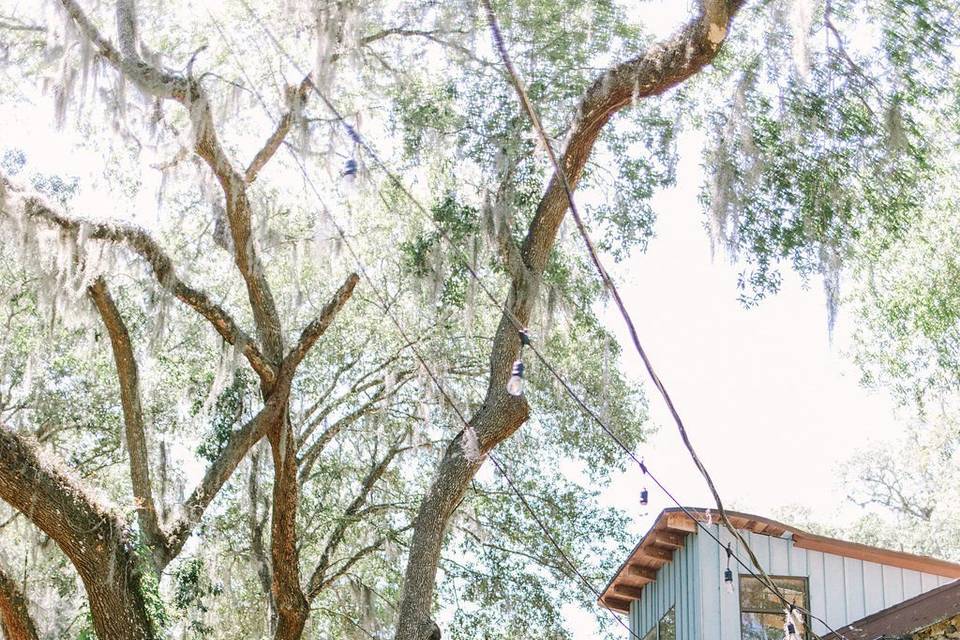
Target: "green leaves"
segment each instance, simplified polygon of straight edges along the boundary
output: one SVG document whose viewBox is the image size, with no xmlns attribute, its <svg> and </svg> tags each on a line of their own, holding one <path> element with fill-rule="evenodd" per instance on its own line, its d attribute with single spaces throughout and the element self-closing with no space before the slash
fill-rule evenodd
<svg viewBox="0 0 960 640">
<path fill-rule="evenodd" d="M 927 181 L 936 178 L 939 114 L 950 113 L 954 103 L 943 74 L 915 73 L 912 67 L 922 60 L 928 69 L 950 64 L 943 48 L 945 30 L 956 20 L 926 3 L 911 3 L 905 12 L 892 2 L 862 13 L 855 2 L 833 2 L 831 11 L 812 24 L 814 41 L 827 43 L 813 48 L 808 76 L 792 73 L 780 38 L 776 10 L 770 10 L 771 29 L 756 37 L 741 29 L 730 44 L 742 65 L 730 60 L 722 76 L 735 86 L 723 109 L 708 108 L 708 170 L 712 177 L 702 193 L 715 239 L 745 266 L 740 282 L 742 301 L 751 305 L 779 288 L 781 267 L 788 265 L 803 276 L 823 275 L 834 307 L 838 301 L 835 283 L 842 264 L 872 259 L 877 246 L 898 242 L 925 205 Z M 876 48 L 859 30 L 879 29 L 884 44 Z"/>
</svg>

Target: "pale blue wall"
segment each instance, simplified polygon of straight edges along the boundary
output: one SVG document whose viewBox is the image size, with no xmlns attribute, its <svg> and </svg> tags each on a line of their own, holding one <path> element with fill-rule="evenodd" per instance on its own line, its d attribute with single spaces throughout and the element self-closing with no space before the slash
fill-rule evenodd
<svg viewBox="0 0 960 640">
<path fill-rule="evenodd" d="M 677 638 L 695 638 L 700 618 L 700 605 L 699 590 L 700 568 L 698 556 L 698 541 L 695 535 L 685 537 L 684 547 L 673 552 L 673 560 L 658 571 L 656 581 L 645 586 L 640 599 L 632 602 L 630 608 L 630 625 L 632 630 L 641 637 L 649 631 L 672 606 L 676 607 Z"/>
</svg>

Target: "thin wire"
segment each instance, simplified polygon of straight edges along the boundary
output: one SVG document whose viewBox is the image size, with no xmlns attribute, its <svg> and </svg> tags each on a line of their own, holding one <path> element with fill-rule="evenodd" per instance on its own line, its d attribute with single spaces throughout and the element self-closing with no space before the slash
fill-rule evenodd
<svg viewBox="0 0 960 640">
<path fill-rule="evenodd" d="M 542 523 L 533 507 L 529 504 L 522 492 L 517 488 L 503 466 L 492 451 L 487 455 L 491 461 L 495 465 L 530 515 L 538 525 L 567 564 L 576 574 L 582 582 L 598 601 L 602 595 L 579 570 L 558 543 L 546 525 Z M 627 630 L 632 637 L 641 639 L 640 635 L 627 624 L 611 609 L 604 607 L 604 609 L 610 613 L 611 617 Z"/>
<path fill-rule="evenodd" d="M 384 296 L 368 273 L 365 265 L 357 253 L 344 230 L 332 215 L 321 194 L 295 151 L 288 149 L 296 164 L 343 242 L 364 278 L 379 300 L 387 316 L 392 322 L 402 337 L 409 343 L 417 359 L 447 403 L 453 410 L 466 429 L 473 429 L 469 422 L 461 411 L 459 406 L 449 394 L 392 312 Z M 506 480 L 510 488 L 518 497 L 525 508 L 570 568 L 592 594 L 599 599 L 600 594 L 568 556 L 513 482 L 502 463 L 491 452 L 488 456 Z M 635 638 L 641 638 L 624 621 L 611 610 L 606 609 L 613 619 L 622 626 Z M 216 19 L 210 16 L 234 57 L 238 59 L 222 27 Z M 473 464 L 482 464 L 482 459 L 478 462 L 467 461 Z"/>
<path fill-rule="evenodd" d="M 519 332 L 524 326 L 510 309 L 493 295 L 473 268 L 465 252 L 451 240 L 445 230 L 435 222 L 427 209 L 406 187 L 372 148 L 346 120 L 336 107 L 310 79 L 308 84 L 327 108 L 344 127 L 354 143 L 371 157 L 395 186 L 432 222 L 445 241 L 465 258 L 465 267 L 483 291 L 505 315 Z M 685 429 L 669 395 L 653 369 L 652 364 L 640 344 L 635 330 L 617 290 L 599 261 L 575 205 L 570 188 L 543 130 L 535 119 L 535 126 L 539 127 L 539 133 L 563 182 L 571 207 L 571 211 L 588 246 L 591 256 L 613 294 L 628 324 L 635 346 L 641 354 L 649 374 L 665 399 L 686 441 Z M 722 547 L 723 543 L 711 530 L 703 525 L 649 470 L 621 440 L 579 396 L 547 359 L 534 345 L 530 343 L 531 350 L 576 402 L 641 468 L 672 502 L 702 530 Z M 811 612 L 788 601 L 759 566 L 760 576 L 734 552 L 733 556 L 739 565 L 783 602 L 822 624 L 837 635 L 836 631 L 822 619 Z M 293 151 L 289 150 L 296 163 L 327 213 L 341 238 L 347 246 L 369 284 L 377 292 L 376 288 L 342 230 L 332 217 L 317 188 L 313 183 L 301 161 Z M 240 1 L 284 58 L 301 74 L 304 74 L 297 63 L 262 21 L 246 0 Z M 438 389 L 466 426 L 472 428 L 427 365 L 417 349 L 412 349 Z M 388 315 L 404 338 L 410 340 L 389 310 Z M 515 82 L 519 82 L 510 63 L 507 68 Z M 536 117 L 523 92 L 528 113 Z M 600 599 L 600 594 L 587 583 L 588 588 Z M 745 540 L 740 536 L 740 541 L 750 550 Z M 623 625 L 622 619 L 614 615 L 615 619 Z M 699 461 L 695 459 L 698 466 L 705 473 Z M 225 38 L 221 27 L 217 23 L 218 29 Z M 489 8 L 489 3 L 484 0 L 484 4 Z M 502 47 L 502 36 L 498 44 Z M 518 89 L 522 90 L 522 86 L 517 84 Z M 725 515 L 721 506 L 720 512 Z M 500 53 L 505 54 L 505 48 Z M 260 102 L 265 105 L 261 97 Z"/>
<path fill-rule="evenodd" d="M 661 395 L 677 426 L 683 441 L 714 496 L 722 519 L 750 556 L 762 578 L 751 570 L 751 574 L 763 584 L 785 604 L 790 605 L 803 613 L 803 609 L 790 603 L 770 577 L 764 571 L 746 540 L 729 521 L 718 492 L 714 485 L 708 472 L 696 454 L 689 439 L 683 422 L 667 390 L 654 369 L 651 361 L 641 343 L 634 324 L 617 287 L 603 265 L 575 202 L 572 188 L 514 66 L 508 52 L 493 8 L 489 0 L 481 0 L 485 9 L 496 47 L 524 109 L 546 152 L 563 189 L 573 218 L 592 261 L 605 286 L 609 289 L 626 324 L 633 344 L 641 358 L 649 376 Z M 824 621 L 807 611 L 808 615 L 819 621 L 830 631 L 836 635 L 840 635 Z"/>
</svg>

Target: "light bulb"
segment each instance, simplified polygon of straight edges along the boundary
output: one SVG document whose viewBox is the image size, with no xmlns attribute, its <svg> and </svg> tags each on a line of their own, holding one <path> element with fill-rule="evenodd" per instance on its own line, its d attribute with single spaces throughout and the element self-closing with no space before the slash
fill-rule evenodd
<svg viewBox="0 0 960 640">
<path fill-rule="evenodd" d="M 734 593 L 734 588 L 733 573 L 731 569 L 727 568 L 724 573 L 724 580 L 726 592 L 730 594 Z"/>
<path fill-rule="evenodd" d="M 640 493 L 640 504 L 645 507 L 648 503 L 648 491 L 646 487 L 643 487 Z"/>
<path fill-rule="evenodd" d="M 522 361 L 518 360 L 513 363 L 512 374 L 507 384 L 507 393 L 514 396 L 521 396 L 523 393 L 523 381 L 524 365 Z"/>
<path fill-rule="evenodd" d="M 344 170 L 342 174 L 343 177 L 346 182 L 352 184 L 356 178 L 358 170 L 358 165 L 355 159 L 351 158 L 346 161 Z"/>
<path fill-rule="evenodd" d="M 797 631 L 796 625 L 794 621 L 796 614 L 795 606 L 791 604 L 789 608 L 785 610 L 785 625 L 784 623 L 785 640 L 800 640 L 800 637 Z"/>
</svg>

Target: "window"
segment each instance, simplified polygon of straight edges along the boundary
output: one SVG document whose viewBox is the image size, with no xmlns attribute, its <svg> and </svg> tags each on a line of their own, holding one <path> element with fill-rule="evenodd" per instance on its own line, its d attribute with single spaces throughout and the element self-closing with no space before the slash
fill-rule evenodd
<svg viewBox="0 0 960 640">
<path fill-rule="evenodd" d="M 676 640 L 676 622 L 675 607 L 671 607 L 664 615 L 658 623 L 658 630 L 659 640 Z"/>
<path fill-rule="evenodd" d="M 676 640 L 676 625 L 675 606 L 672 606 L 663 616 L 660 620 L 657 625 L 652 628 L 644 635 L 642 640 Z"/>
<path fill-rule="evenodd" d="M 784 605 L 778 598 L 761 584 L 759 580 L 750 576 L 740 576 L 741 640 L 784 640 Z M 775 584 L 780 588 L 787 600 L 804 609 L 808 608 L 808 591 L 806 578 L 798 577 L 771 577 Z M 804 617 L 800 616 L 800 622 L 796 632 L 802 637 L 807 637 L 807 625 Z"/>
</svg>

